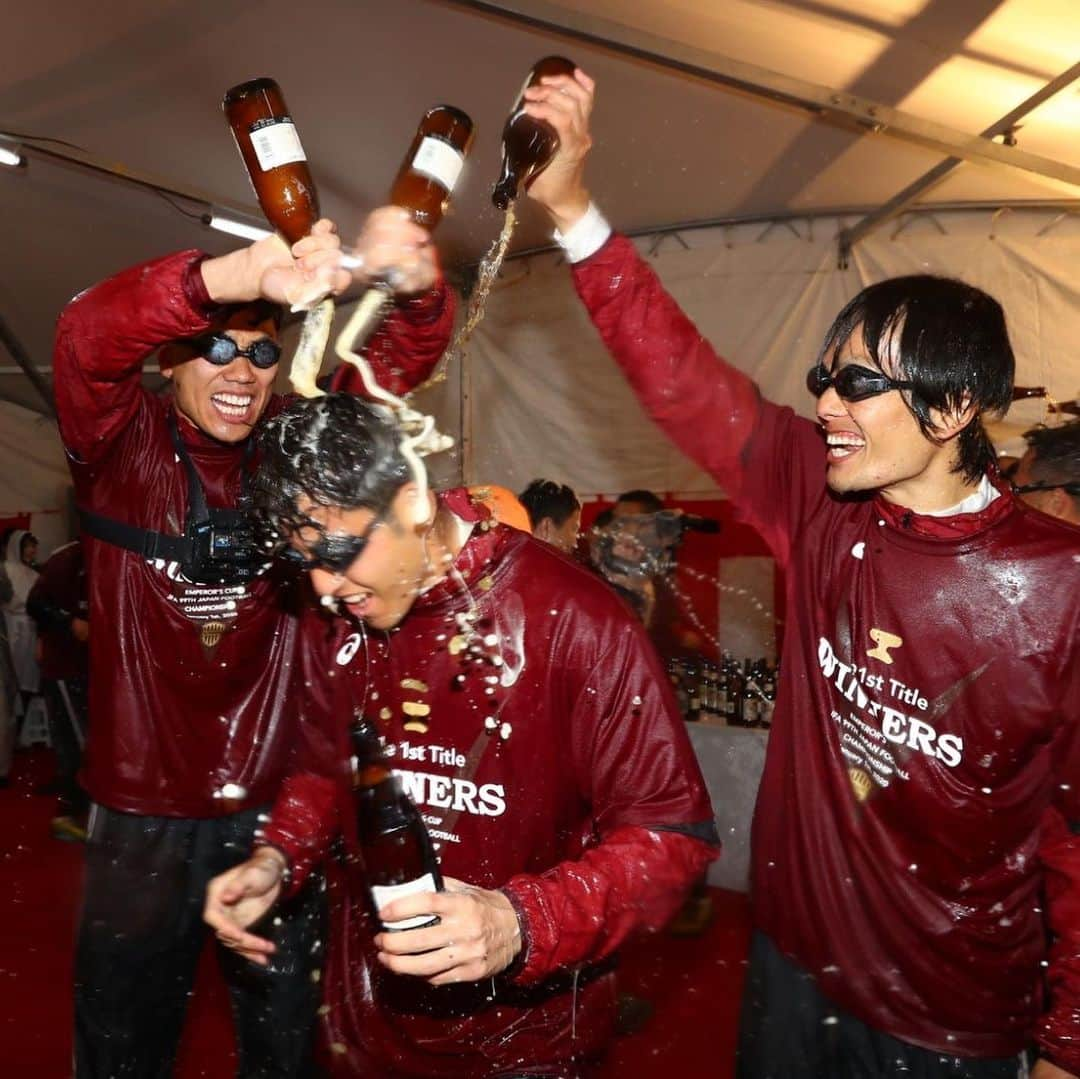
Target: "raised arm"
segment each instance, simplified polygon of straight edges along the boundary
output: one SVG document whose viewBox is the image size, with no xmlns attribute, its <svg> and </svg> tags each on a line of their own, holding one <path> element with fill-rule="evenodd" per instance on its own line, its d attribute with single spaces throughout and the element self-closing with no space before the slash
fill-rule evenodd
<svg viewBox="0 0 1080 1079">
<path fill-rule="evenodd" d="M 354 272 L 354 280 L 363 287 L 393 268 L 396 307 L 372 336 L 363 351 L 380 386 L 400 397 L 419 386 L 430 374 L 448 346 L 454 320 L 455 300 L 440 271 L 437 253 L 428 232 L 412 221 L 407 212 L 393 205 L 377 209 L 369 215 L 354 248 L 364 264 Z M 348 364 L 341 364 L 330 378 L 330 390 L 363 394 L 363 388 L 358 369 Z"/>
<path fill-rule="evenodd" d="M 628 239 L 613 233 L 591 199 L 585 180 L 585 162 L 592 139 L 588 128 L 595 94 L 593 81 L 580 70 L 572 77 L 554 76 L 527 90 L 528 112 L 553 124 L 560 134 L 560 148 L 550 166 L 533 181 L 528 194 L 548 211 L 571 266 L 576 290 L 609 351 L 622 370 L 646 412 L 674 444 L 714 478 L 739 505 L 747 520 L 762 532 L 779 559 L 786 559 L 791 537 L 810 500 L 822 497 L 825 460 L 813 426 L 790 411 L 763 400 L 752 379 L 722 359 L 665 289 Z"/>
<path fill-rule="evenodd" d="M 335 293 L 349 286 L 352 278 L 338 267 L 340 245 L 331 222 L 321 221 L 312 234 L 290 249 L 274 236 L 215 259 L 197 250 L 184 251 L 126 269 L 78 295 L 63 311 L 58 322 L 54 358 L 54 381 L 61 435 L 68 450 L 78 461 L 91 462 L 106 454 L 112 442 L 131 421 L 139 405 L 142 364 L 161 345 L 206 331 L 222 305 L 262 299 L 285 304 L 316 277 Z"/>
</svg>

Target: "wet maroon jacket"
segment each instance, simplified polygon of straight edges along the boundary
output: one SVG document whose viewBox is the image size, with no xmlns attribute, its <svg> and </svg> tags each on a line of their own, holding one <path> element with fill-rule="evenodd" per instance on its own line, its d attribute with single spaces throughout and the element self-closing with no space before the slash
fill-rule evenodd
<svg viewBox="0 0 1080 1079">
<path fill-rule="evenodd" d="M 1037 1035 L 1045 1056 L 1080 1074 L 1080 842 L 1064 822 L 1080 820 L 1080 530 L 1035 512 L 1005 490 L 983 513 L 925 519 L 875 498 L 836 498 L 825 487 L 825 445 L 814 424 L 762 399 L 751 380 L 718 358 L 625 239 L 617 236 L 573 269 L 575 285 L 602 336 L 650 415 L 685 452 L 718 479 L 785 568 L 788 591 L 781 683 L 753 828 L 752 889 L 755 922 L 784 952 L 815 975 L 827 996 L 872 1026 L 911 1043 L 952 1054 L 989 1057 L 1017 1054 Z M 1044 1001 L 1042 962 L 1047 959 L 1044 890 L 1057 940 L 1050 958 L 1051 1001 Z"/>
<path fill-rule="evenodd" d="M 421 979 L 390 975 L 376 961 L 362 896 L 336 888 L 328 962 L 326 1035 L 335 1074 L 351 1076 L 457 1076 L 466 1079 L 536 1070 L 546 1075 L 577 1076 L 575 1061 L 597 1052 L 610 1039 L 615 996 L 608 958 L 633 929 L 661 926 L 676 909 L 686 888 L 716 854 L 711 806 L 668 682 L 643 630 L 605 584 L 549 546 L 504 525 L 487 526 L 486 513 L 457 491 L 445 497 L 460 518 L 479 521 L 446 580 L 419 598 L 399 628 L 385 635 L 314 610 L 305 622 L 300 665 L 309 765 L 331 774 L 347 759 L 346 728 L 357 710 L 376 720 L 396 755 L 395 769 L 429 825 L 444 873 L 486 889 L 501 888 L 518 911 L 525 944 L 509 971 L 491 981 L 432 989 Z M 265 838 L 287 851 L 299 876 L 328 841 L 333 784 L 309 774 L 287 779 Z M 408 729 L 426 705 L 428 730 Z"/>
<path fill-rule="evenodd" d="M 146 561 L 137 554 L 88 537 L 85 544 L 90 593 L 90 710 L 92 730 L 82 780 L 92 799 L 114 809 L 148 815 L 211 817 L 272 800 L 287 760 L 292 718 L 285 699 L 297 626 L 284 601 L 287 580 L 279 566 L 245 586 L 212 586 L 187 583 L 174 564 Z M 142 363 L 160 344 L 206 331 L 216 311 L 202 283 L 200 252 L 186 251 L 126 270 L 76 297 L 60 316 L 54 359 L 54 382 L 59 420 L 80 506 L 120 521 L 175 535 L 183 533 L 187 503 L 187 476 L 175 455 L 168 428 L 171 399 L 155 397 L 141 386 Z M 423 378 L 445 348 L 453 315 L 448 293 L 442 285 L 436 293 L 402 306 L 373 341 L 368 353 L 383 384 L 399 392 Z M 203 483 L 210 506 L 235 506 L 245 460 L 245 446 L 217 443 L 181 417 L 181 435 Z M 350 366 L 337 376 L 338 388 L 354 389 Z M 266 414 L 281 410 L 283 398 L 273 397 Z"/>
</svg>

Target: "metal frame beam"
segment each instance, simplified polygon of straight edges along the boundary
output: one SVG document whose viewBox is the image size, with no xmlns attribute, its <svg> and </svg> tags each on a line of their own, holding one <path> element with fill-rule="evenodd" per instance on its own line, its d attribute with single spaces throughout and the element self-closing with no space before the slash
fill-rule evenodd
<svg viewBox="0 0 1080 1079">
<path fill-rule="evenodd" d="M 0 318 L 0 339 L 18 365 L 45 402 L 48 414 L 55 417 L 55 406 L 50 386 L 42 377 L 18 338 L 1 315 Z"/>
<path fill-rule="evenodd" d="M 840 263 L 846 265 L 852 246 L 880 226 L 912 205 L 919 196 L 931 189 L 963 161 L 960 157 L 950 156 L 909 185 L 879 208 L 848 229 L 843 230 L 838 238 Z M 992 138 L 1010 133 L 1020 119 L 1080 78 L 1080 62 L 1061 74 L 980 134 L 985 138 Z"/>
<path fill-rule="evenodd" d="M 546 0 L 442 0 L 449 4 L 569 37 L 715 82 L 751 95 L 873 132 L 891 135 L 961 159 L 1016 168 L 1080 188 L 1080 168 L 992 141 L 984 135 L 973 135 L 849 93 L 794 78 L 581 11 L 575 11 Z"/>
</svg>

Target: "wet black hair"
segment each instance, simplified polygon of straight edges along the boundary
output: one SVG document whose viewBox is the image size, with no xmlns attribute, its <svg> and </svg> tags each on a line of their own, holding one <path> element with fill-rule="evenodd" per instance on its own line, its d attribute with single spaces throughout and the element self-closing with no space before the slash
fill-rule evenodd
<svg viewBox="0 0 1080 1079">
<path fill-rule="evenodd" d="M 550 519 L 556 527 L 560 527 L 580 508 L 581 504 L 572 488 L 567 485 L 544 479 L 534 479 L 518 497 L 528 514 L 533 531 L 543 519 Z"/>
<path fill-rule="evenodd" d="M 388 509 L 400 488 L 412 478 L 409 466 L 400 449 L 401 431 L 384 410 L 353 395 L 339 393 L 294 401 L 262 427 L 259 436 L 261 459 L 253 486 L 254 507 L 264 523 L 277 537 L 287 539 L 302 527 L 325 531 L 306 511 L 313 505 L 351 510 L 365 507 L 381 515 Z"/>
<path fill-rule="evenodd" d="M 645 513 L 657 513 L 663 510 L 663 501 L 653 492 L 646 489 L 635 489 L 621 493 L 616 499 L 616 504 L 630 502 L 642 504 Z"/>
<path fill-rule="evenodd" d="M 1080 484 L 1080 418 L 1056 427 L 1037 426 L 1025 432 L 1024 438 L 1032 453 L 1030 474 L 1033 481 L 1050 484 Z M 1080 508 L 1080 495 L 1072 494 L 1074 500 Z"/>
<path fill-rule="evenodd" d="M 983 414 L 1003 413 L 1010 405 L 1015 365 L 1002 306 L 989 295 L 958 280 L 928 275 L 915 275 L 888 279 L 863 290 L 841 310 L 827 333 L 817 361 L 832 370 L 838 352 L 860 326 L 873 364 L 893 377 L 913 382 L 913 389 L 901 392 L 924 437 L 939 443 L 930 409 L 956 413 L 969 403 L 974 409 L 974 416 L 957 437 L 958 458 L 955 470 L 975 483 L 996 457 L 982 421 Z M 898 370 L 892 371 L 883 363 L 892 340 L 897 340 Z"/>
</svg>

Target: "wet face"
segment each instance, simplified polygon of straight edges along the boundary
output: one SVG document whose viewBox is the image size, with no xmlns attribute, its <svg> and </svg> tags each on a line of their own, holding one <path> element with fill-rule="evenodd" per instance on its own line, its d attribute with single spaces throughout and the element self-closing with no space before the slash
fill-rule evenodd
<svg viewBox="0 0 1080 1079">
<path fill-rule="evenodd" d="M 400 623 L 411 607 L 422 586 L 440 574 L 431 563 L 426 540 L 430 524 L 413 525 L 417 492 L 415 484 L 409 483 L 400 490 L 386 512 L 382 516 L 367 508 L 346 510 L 332 507 L 312 507 L 309 515 L 324 527 L 328 536 L 368 537 L 362 550 L 340 573 L 324 568 L 313 569 L 309 575 L 317 595 L 334 597 L 354 615 L 376 629 L 390 629 Z M 293 546 L 307 557 L 320 537 L 313 529 L 306 534 L 302 531 L 293 541 Z"/>
<path fill-rule="evenodd" d="M 567 554 L 573 552 L 577 545 L 580 528 L 581 513 L 580 508 L 572 513 L 562 525 L 555 525 L 551 518 L 545 518 L 538 527 L 536 533 L 537 537 L 541 539 Z"/>
<path fill-rule="evenodd" d="M 827 440 L 827 484 L 838 493 L 879 490 L 887 500 L 915 509 L 944 508 L 950 504 L 958 482 L 948 480 L 955 451 L 951 440 L 940 446 L 924 435 L 899 390 L 894 389 L 859 401 L 845 401 L 831 385 L 818 400 L 816 414 Z M 844 366 L 855 365 L 874 370 L 882 370 L 871 358 L 859 326 L 839 351 L 830 372 L 835 376 Z M 899 380 L 895 338 L 884 351 L 884 374 Z"/>
<path fill-rule="evenodd" d="M 641 502 L 629 500 L 627 501 L 618 501 L 611 508 L 611 513 L 613 518 L 629 516 L 641 516 L 655 511 Z"/>
<path fill-rule="evenodd" d="M 266 408 L 279 367 L 257 368 L 247 356 L 238 355 L 228 364 L 219 367 L 179 346 L 179 351 L 162 358 L 162 373 L 173 382 L 175 404 L 179 412 L 206 434 L 221 442 L 236 443 L 246 439 Z M 241 312 L 229 319 L 223 331 L 243 351 L 260 338 L 276 338 L 276 329 L 272 320 L 257 322 L 250 313 Z"/>
</svg>

